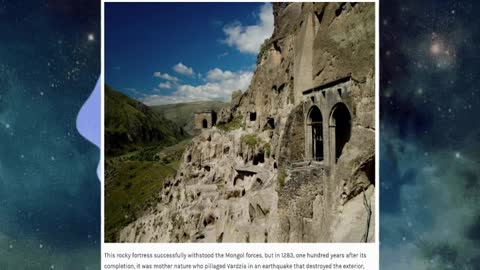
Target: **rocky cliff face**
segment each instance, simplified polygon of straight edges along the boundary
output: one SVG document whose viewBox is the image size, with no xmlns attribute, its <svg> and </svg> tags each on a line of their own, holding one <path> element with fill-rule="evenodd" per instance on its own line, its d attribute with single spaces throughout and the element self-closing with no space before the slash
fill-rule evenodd
<svg viewBox="0 0 480 270">
<path fill-rule="evenodd" d="M 230 108 L 222 110 L 218 115 L 218 126 L 204 131 L 196 137 L 183 155 L 183 163 L 175 178 L 166 183 L 159 195 L 159 204 L 120 233 L 119 241 L 126 242 L 368 242 L 374 241 L 375 223 L 375 165 L 374 14 L 374 5 L 366 3 L 274 3 L 275 29 L 273 35 L 264 45 L 249 90 L 235 100 Z"/>
</svg>

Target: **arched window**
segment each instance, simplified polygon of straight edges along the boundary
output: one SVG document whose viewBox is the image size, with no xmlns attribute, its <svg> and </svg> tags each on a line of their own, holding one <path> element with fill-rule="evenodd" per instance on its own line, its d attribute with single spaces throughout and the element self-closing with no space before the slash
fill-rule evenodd
<svg viewBox="0 0 480 270">
<path fill-rule="evenodd" d="M 204 128 L 208 128 L 208 121 L 205 119 L 203 119 L 202 124 L 203 129 Z"/>
<path fill-rule="evenodd" d="M 324 155 L 323 154 L 323 145 L 324 141 L 323 134 L 323 122 L 322 115 L 320 110 L 317 106 L 313 106 L 310 110 L 308 115 L 308 119 L 307 126 L 310 132 L 305 135 L 311 136 L 311 146 L 310 144 L 311 149 L 312 159 L 319 161 L 323 160 Z"/>
<path fill-rule="evenodd" d="M 347 107 L 344 103 L 337 103 L 332 110 L 330 122 L 330 127 L 333 128 L 334 136 L 334 140 L 332 143 L 335 149 L 331 153 L 335 155 L 335 163 L 342 153 L 343 149 L 345 145 L 349 140 L 351 135 L 351 118 L 350 113 Z"/>
</svg>

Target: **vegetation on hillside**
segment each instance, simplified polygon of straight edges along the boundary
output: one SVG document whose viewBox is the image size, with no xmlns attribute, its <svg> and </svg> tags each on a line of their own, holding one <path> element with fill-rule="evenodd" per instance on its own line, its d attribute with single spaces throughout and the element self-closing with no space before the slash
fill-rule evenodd
<svg viewBox="0 0 480 270">
<path fill-rule="evenodd" d="M 258 65 L 260 64 L 263 57 L 263 55 L 266 51 L 270 42 L 270 38 L 266 38 L 263 42 L 260 48 L 260 50 L 258 54 L 257 55 L 256 65 Z"/>
<path fill-rule="evenodd" d="M 287 172 L 285 168 L 281 168 L 278 172 L 277 178 L 277 182 L 276 191 L 279 192 L 285 185 L 285 181 L 287 177 Z"/>
<path fill-rule="evenodd" d="M 258 149 L 264 153 L 267 157 L 270 157 L 272 149 L 271 148 L 271 144 L 266 142 L 260 138 L 255 134 L 245 134 L 241 136 L 241 142 L 245 144 L 250 147 L 254 148 L 258 146 Z"/>
<path fill-rule="evenodd" d="M 107 156 L 114 156 L 150 145 L 172 145 L 186 137 L 182 129 L 177 126 L 173 121 L 167 119 L 140 102 L 112 89 L 108 86 L 105 86 L 105 151 Z"/>
<path fill-rule="evenodd" d="M 217 128 L 224 131 L 230 131 L 241 128 L 245 128 L 245 124 L 243 121 L 241 116 L 238 116 L 234 118 L 229 122 L 215 125 Z"/>
<path fill-rule="evenodd" d="M 241 136 L 241 141 L 251 147 L 255 147 L 261 141 L 257 136 L 256 134 L 246 134 Z"/>
<path fill-rule="evenodd" d="M 190 141 L 185 133 L 172 121 L 167 119 L 140 102 L 132 99 L 123 94 L 105 86 L 105 143 L 106 147 L 105 174 L 105 241 L 114 242 L 118 237 L 119 231 L 139 217 L 148 209 L 156 205 L 160 191 L 162 190 L 164 181 L 175 176 L 183 153 Z"/>
<path fill-rule="evenodd" d="M 163 183 L 176 175 L 184 151 L 191 141 L 188 133 L 193 134 L 194 113 L 199 110 L 212 109 L 218 111 L 230 103 L 212 101 L 172 104 L 149 107 L 109 87 L 105 86 L 105 182 L 105 242 L 116 242 L 119 232 L 125 227 L 143 215 L 147 211 L 155 207 L 159 200 L 159 195 L 163 187 Z M 227 123 L 225 128 L 229 130 L 244 126 L 240 118 Z"/>
<path fill-rule="evenodd" d="M 175 145 L 167 147 L 160 146 L 156 148 L 150 147 L 112 158 L 107 158 L 106 162 L 105 193 L 105 240 L 108 242 L 115 242 L 118 236 L 119 231 L 142 215 L 146 210 L 156 205 L 165 180 L 174 177 L 179 166 L 182 155 L 185 149 L 192 140 L 187 139 Z"/>
<path fill-rule="evenodd" d="M 138 218 L 146 209 L 154 204 L 155 200 L 163 186 L 164 178 L 175 175 L 175 168 L 155 162 L 149 161 L 125 161 L 114 165 L 117 174 L 114 181 L 108 181 L 105 185 L 105 240 L 108 242 L 115 242 L 117 234 L 121 229 Z"/>
</svg>

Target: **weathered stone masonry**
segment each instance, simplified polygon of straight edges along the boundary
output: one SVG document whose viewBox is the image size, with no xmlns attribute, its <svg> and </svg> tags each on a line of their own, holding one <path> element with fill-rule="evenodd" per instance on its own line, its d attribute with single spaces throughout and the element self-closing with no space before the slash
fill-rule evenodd
<svg viewBox="0 0 480 270">
<path fill-rule="evenodd" d="M 205 111 L 196 112 L 194 118 L 194 125 L 195 129 L 199 130 L 204 129 L 211 128 L 216 124 L 216 120 L 217 116 L 215 111 L 211 110 L 203 110 Z"/>
<path fill-rule="evenodd" d="M 348 89 L 350 81 L 350 76 L 315 88 L 307 90 L 303 92 L 305 99 L 303 106 L 305 125 L 305 154 L 306 160 L 322 161 L 326 166 L 333 166 L 340 156 L 343 148 L 350 138 L 351 128 L 351 115 L 349 107 Z"/>
</svg>

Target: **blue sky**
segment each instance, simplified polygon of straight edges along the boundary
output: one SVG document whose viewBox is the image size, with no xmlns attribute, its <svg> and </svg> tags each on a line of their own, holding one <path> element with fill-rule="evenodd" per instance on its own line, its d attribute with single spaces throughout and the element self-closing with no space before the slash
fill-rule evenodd
<svg viewBox="0 0 480 270">
<path fill-rule="evenodd" d="M 204 100 L 230 100 L 231 92 L 239 89 L 246 90 L 253 75 L 257 55 L 260 46 L 266 38 L 270 37 L 273 31 L 273 17 L 271 4 L 265 3 L 107 3 L 105 10 L 105 61 L 106 83 L 118 90 L 149 105 Z"/>
</svg>

